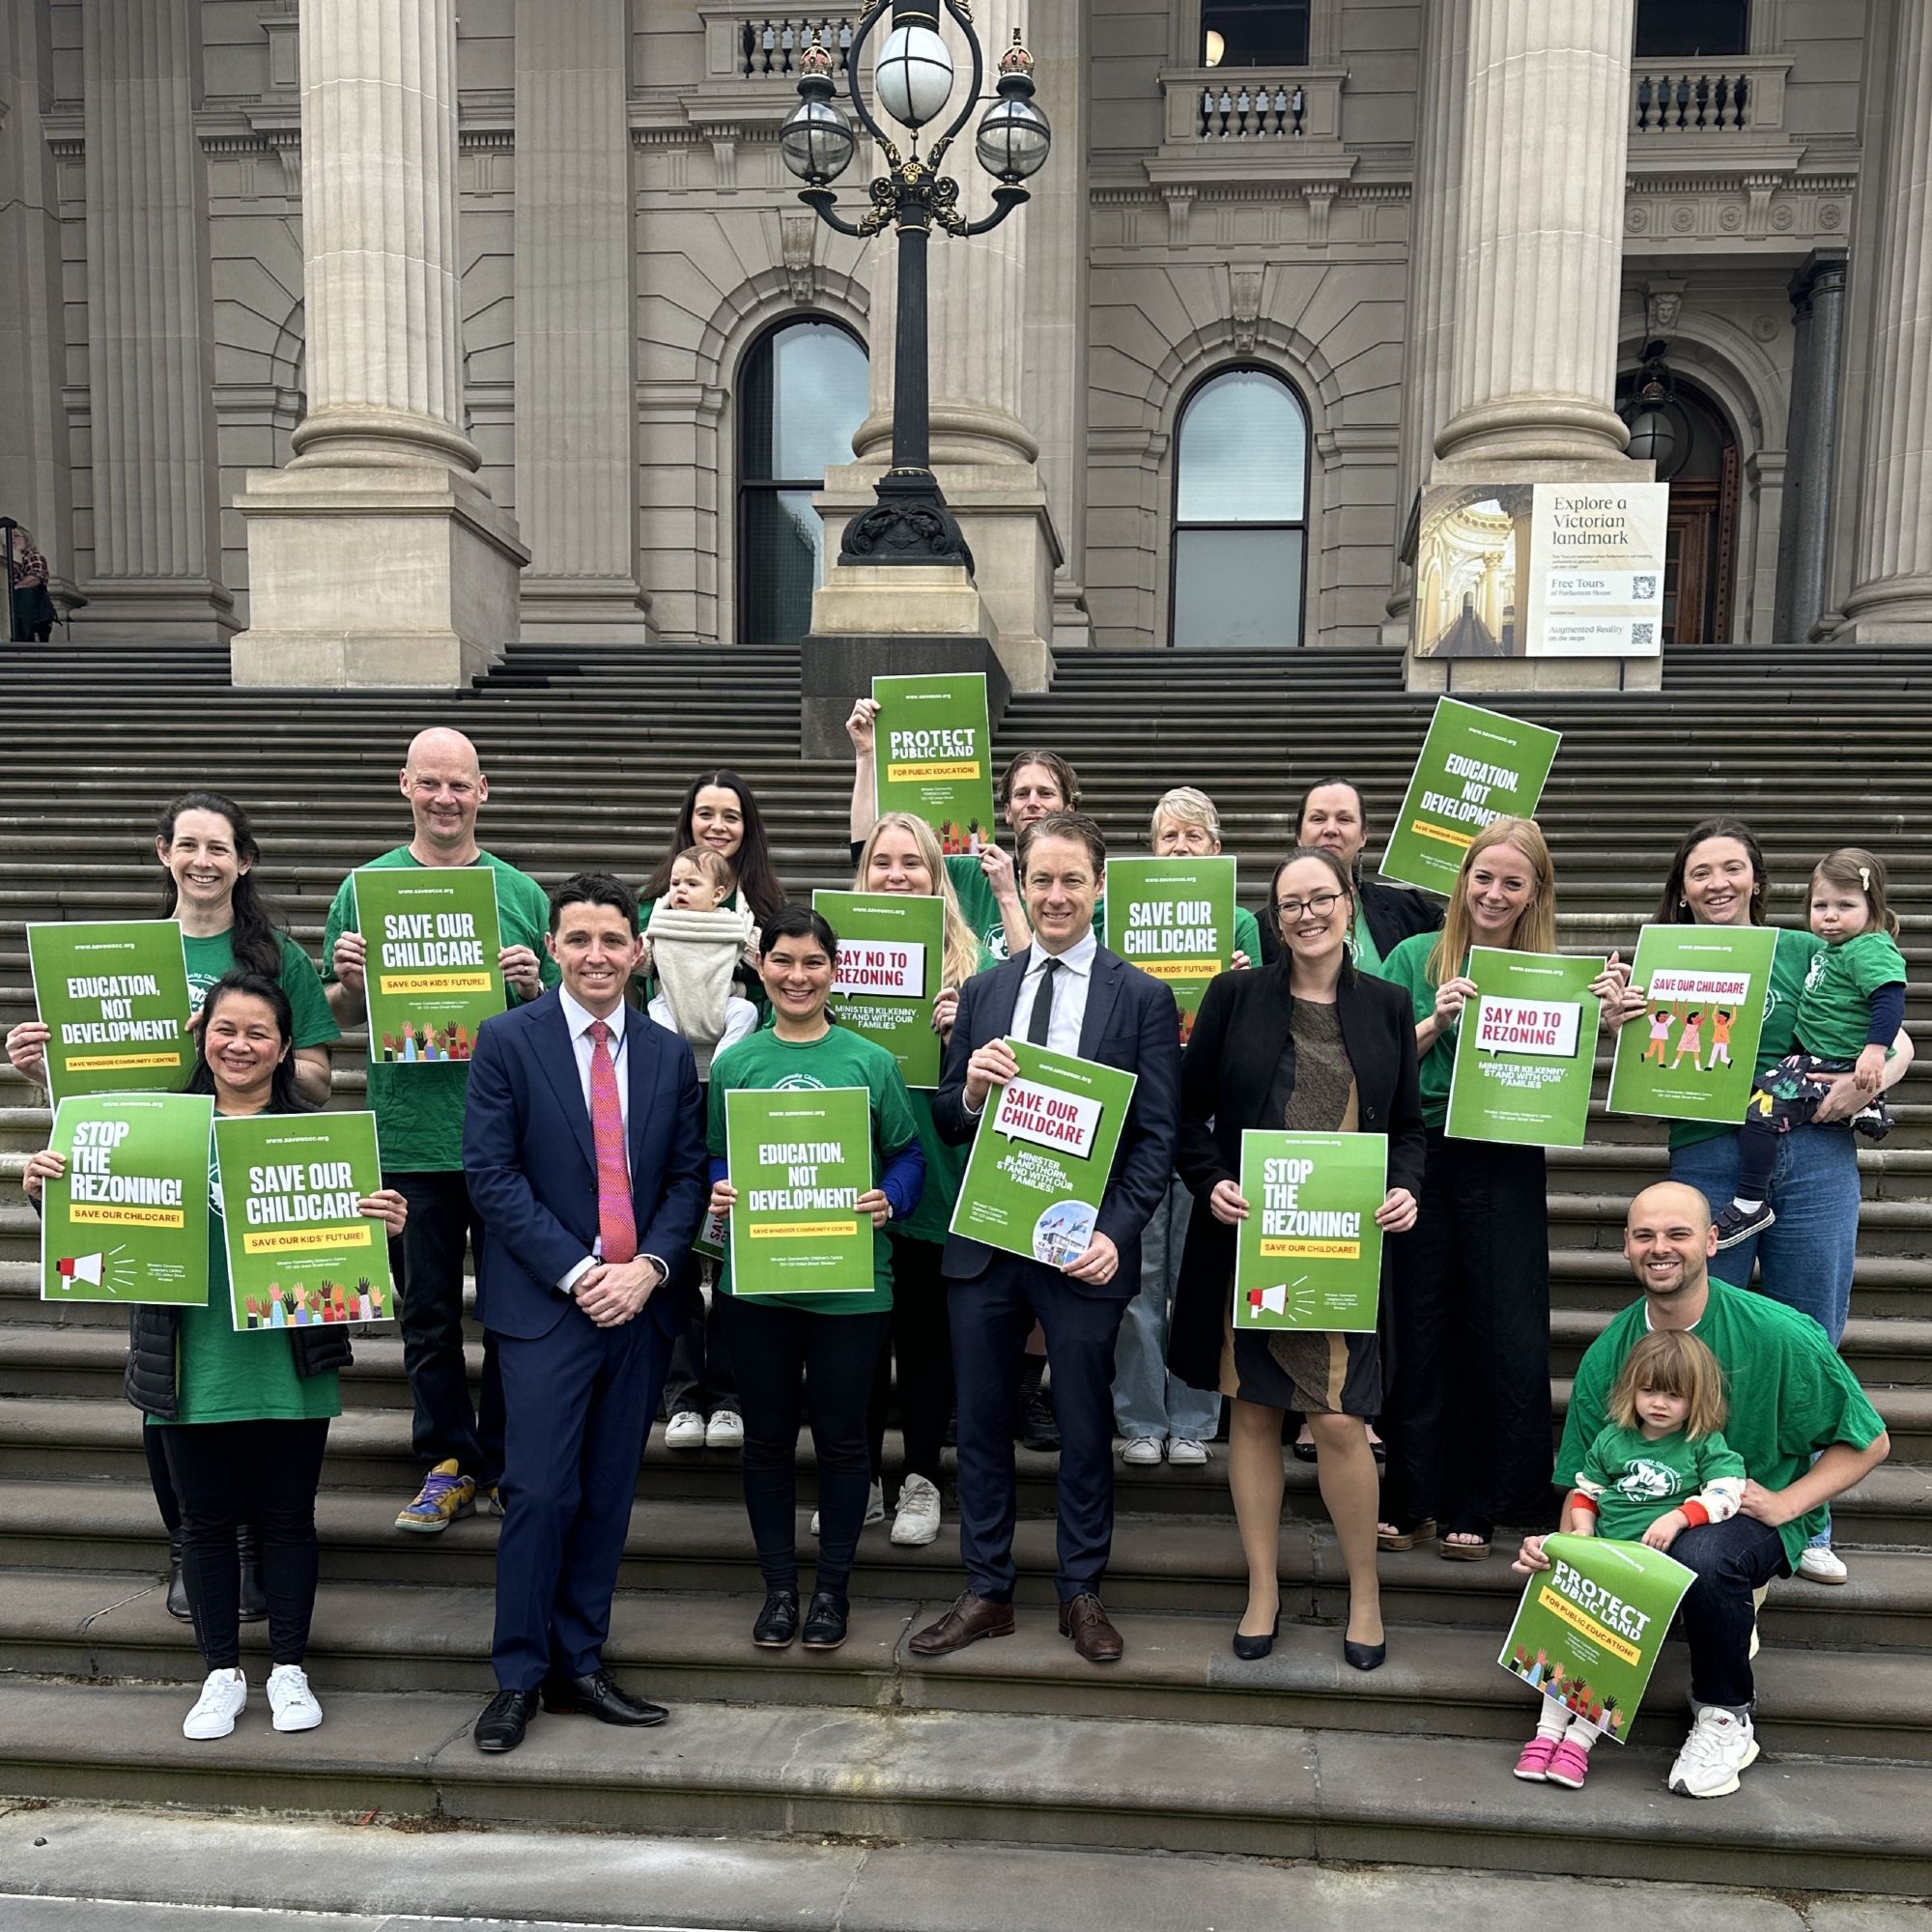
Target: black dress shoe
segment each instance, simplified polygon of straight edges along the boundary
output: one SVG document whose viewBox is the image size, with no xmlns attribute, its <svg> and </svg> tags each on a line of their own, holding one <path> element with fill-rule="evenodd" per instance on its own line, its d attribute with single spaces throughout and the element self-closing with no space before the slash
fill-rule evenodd
<svg viewBox="0 0 1932 1932">
<path fill-rule="evenodd" d="M 539 1708 L 539 1694 L 536 1690 L 522 1691 L 506 1690 L 497 1692 L 473 1726 L 473 1738 L 477 1748 L 484 1753 L 502 1753 L 516 1749 L 524 1740 L 528 1723 Z"/>
<path fill-rule="evenodd" d="M 1058 1451 L 1062 1440 L 1051 1396 L 1043 1389 L 1036 1387 L 1022 1397 L 1019 1432 L 1022 1446 L 1033 1451 Z"/>
<path fill-rule="evenodd" d="M 249 1623 L 262 1621 L 268 1616 L 268 1603 L 261 1579 L 259 1554 L 259 1529 L 251 1523 L 239 1526 L 237 1533 L 238 1554 L 240 1569 L 239 1614 L 241 1622 Z"/>
<path fill-rule="evenodd" d="M 1387 1641 L 1373 1645 L 1358 1642 L 1344 1637 L 1343 1651 L 1346 1662 L 1357 1670 L 1372 1671 L 1381 1666 L 1387 1656 Z"/>
<path fill-rule="evenodd" d="M 828 1651 L 838 1649 L 846 1639 L 849 1609 L 847 1599 L 840 1595 L 821 1591 L 813 1593 L 807 1610 L 803 1628 L 802 1646 L 808 1650 Z"/>
<path fill-rule="evenodd" d="M 641 1727 L 662 1724 L 669 1715 L 666 1708 L 635 1697 L 621 1690 L 602 1667 L 584 1676 L 546 1678 L 541 1694 L 543 1708 L 551 1713 L 590 1715 L 607 1723 Z"/>
<path fill-rule="evenodd" d="M 792 1590 L 768 1590 L 761 1611 L 753 1626 L 753 1639 L 755 1646 L 781 1650 L 788 1647 L 796 1637 L 799 1626 L 799 1592 Z"/>
<path fill-rule="evenodd" d="M 170 1615 L 183 1622 L 191 1622 L 192 1614 L 185 1588 L 183 1567 L 183 1533 L 177 1530 L 169 1537 L 169 1575 L 164 1605 Z"/>
<path fill-rule="evenodd" d="M 1235 1656 L 1243 1661 L 1257 1661 L 1269 1655 L 1279 1634 L 1280 1612 L 1278 1607 L 1269 1633 L 1256 1635 L 1243 1634 L 1238 1629 L 1232 1639 Z"/>
</svg>

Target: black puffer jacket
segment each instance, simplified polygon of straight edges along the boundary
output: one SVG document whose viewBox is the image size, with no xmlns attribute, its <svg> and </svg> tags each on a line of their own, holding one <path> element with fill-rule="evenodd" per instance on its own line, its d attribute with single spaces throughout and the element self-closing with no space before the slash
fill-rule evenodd
<svg viewBox="0 0 1932 1932">
<path fill-rule="evenodd" d="M 129 1352 L 124 1386 L 127 1398 L 135 1407 L 165 1422 L 177 1419 L 180 1406 L 178 1378 L 180 1310 L 165 1306 L 139 1306 L 129 1310 Z M 298 1326 L 286 1330 L 298 1376 L 304 1378 L 349 1366 L 354 1355 L 346 1329 L 333 1326 Z"/>
</svg>

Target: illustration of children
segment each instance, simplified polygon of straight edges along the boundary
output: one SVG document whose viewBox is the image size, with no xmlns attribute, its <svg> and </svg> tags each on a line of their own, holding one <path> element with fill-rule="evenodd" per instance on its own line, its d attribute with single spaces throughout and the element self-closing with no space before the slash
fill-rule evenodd
<svg viewBox="0 0 1932 1932">
<path fill-rule="evenodd" d="M 1686 1017 L 1679 1037 L 1675 1058 L 1672 1064 L 1673 1071 L 1687 1055 L 1692 1058 L 1694 1070 L 1702 1072 L 1702 1033 L 1703 1013 L 1693 1010 Z"/>
<path fill-rule="evenodd" d="M 1654 1059 L 1661 1068 L 1666 1062 L 1666 1052 L 1672 1018 L 1669 1009 L 1658 1008 L 1651 1015 L 1649 1040 L 1642 1058 L 1645 1063 Z"/>
<path fill-rule="evenodd" d="M 286 1328 L 289 1321 L 289 1312 L 283 1297 L 283 1292 L 277 1284 L 270 1289 L 268 1325 L 274 1328 Z"/>
<path fill-rule="evenodd" d="M 1720 1065 L 1727 1067 L 1732 1065 L 1729 1048 L 1732 1028 L 1736 1018 L 1736 1010 L 1714 1009 L 1712 1016 L 1712 1040 L 1710 1069 L 1714 1070 Z"/>
</svg>

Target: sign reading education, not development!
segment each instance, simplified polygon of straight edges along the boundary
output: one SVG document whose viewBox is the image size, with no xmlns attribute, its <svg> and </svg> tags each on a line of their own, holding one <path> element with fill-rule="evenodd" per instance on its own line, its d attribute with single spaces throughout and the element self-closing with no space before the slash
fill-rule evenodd
<svg viewBox="0 0 1932 1932">
<path fill-rule="evenodd" d="M 192 1006 L 180 927 L 174 920 L 91 923 L 34 923 L 26 928 L 38 1012 L 50 1031 L 46 1057 L 52 1099 L 108 1092 L 179 1090 L 185 1083 L 195 1055 L 187 1025 Z"/>
</svg>

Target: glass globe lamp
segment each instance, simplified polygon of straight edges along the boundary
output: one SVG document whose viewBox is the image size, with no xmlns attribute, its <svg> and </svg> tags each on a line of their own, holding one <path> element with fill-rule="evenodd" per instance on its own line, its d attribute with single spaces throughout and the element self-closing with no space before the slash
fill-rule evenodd
<svg viewBox="0 0 1932 1932">
<path fill-rule="evenodd" d="M 921 128 L 943 115 L 952 91 L 954 72 L 952 58 L 943 40 L 930 25 L 911 23 L 895 26 L 888 38 L 876 63 L 876 86 L 879 101 L 894 120 L 910 128 Z"/>
</svg>

